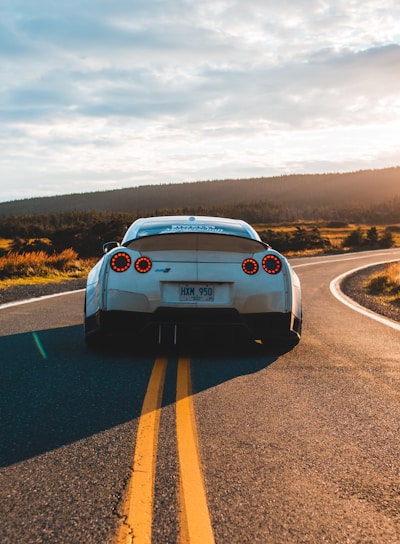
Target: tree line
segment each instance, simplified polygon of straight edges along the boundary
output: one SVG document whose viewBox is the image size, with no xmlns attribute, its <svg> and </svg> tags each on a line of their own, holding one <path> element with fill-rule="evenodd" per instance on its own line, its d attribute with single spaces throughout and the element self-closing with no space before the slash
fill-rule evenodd
<svg viewBox="0 0 400 544">
<path fill-rule="evenodd" d="M 400 216 L 400 197 L 383 204 L 372 207 L 363 207 L 336 209 L 300 209 L 284 207 L 268 201 L 250 202 L 221 206 L 206 206 L 145 210 L 133 213 L 121 212 L 78 211 L 2 217 L 0 221 L 0 237 L 14 240 L 12 250 L 18 252 L 40 251 L 59 252 L 71 247 L 82 257 L 98 256 L 104 242 L 113 240 L 120 241 L 129 225 L 137 218 L 145 216 L 170 215 L 209 215 L 242 219 L 253 225 L 285 225 L 307 220 L 325 220 L 328 225 L 340 227 L 352 223 L 360 223 L 374 225 L 397 223 Z M 294 232 L 264 230 L 260 234 L 264 240 L 280 251 L 291 251 L 320 248 L 327 250 L 331 249 L 329 240 L 322 238 L 317 228 L 307 229 L 298 226 Z M 391 247 L 393 241 L 390 228 L 380 238 L 375 226 L 365 233 L 356 229 L 344 243 L 351 248 L 364 248 Z"/>
</svg>

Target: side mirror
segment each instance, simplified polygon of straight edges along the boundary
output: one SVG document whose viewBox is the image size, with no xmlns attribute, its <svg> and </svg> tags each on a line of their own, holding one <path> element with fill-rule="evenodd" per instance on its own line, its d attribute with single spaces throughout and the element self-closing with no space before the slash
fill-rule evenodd
<svg viewBox="0 0 400 544">
<path fill-rule="evenodd" d="M 103 245 L 103 253 L 105 254 L 109 252 L 111 250 L 115 248 L 120 246 L 120 244 L 119 243 L 115 241 L 110 241 L 112 242 L 108 242 Z"/>
</svg>

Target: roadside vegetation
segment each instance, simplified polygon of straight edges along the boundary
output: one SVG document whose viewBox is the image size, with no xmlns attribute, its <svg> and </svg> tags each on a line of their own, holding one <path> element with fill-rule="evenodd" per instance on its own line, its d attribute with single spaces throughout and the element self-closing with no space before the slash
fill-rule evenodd
<svg viewBox="0 0 400 544">
<path fill-rule="evenodd" d="M 0 257 L 0 289 L 13 285 L 28 283 L 32 284 L 53 281 L 59 281 L 84 277 L 93 265 L 93 260 L 84 259 L 79 259 L 77 253 L 72 249 L 66 249 L 59 253 L 54 253 L 50 255 L 43 251 L 38 251 L 17 253 L 12 251 Z"/>
<path fill-rule="evenodd" d="M 394 263 L 388 263 L 384 270 L 371 276 L 365 286 L 370 295 L 378 296 L 386 302 L 393 303 L 400 306 L 400 262 L 396 262 Z"/>
</svg>

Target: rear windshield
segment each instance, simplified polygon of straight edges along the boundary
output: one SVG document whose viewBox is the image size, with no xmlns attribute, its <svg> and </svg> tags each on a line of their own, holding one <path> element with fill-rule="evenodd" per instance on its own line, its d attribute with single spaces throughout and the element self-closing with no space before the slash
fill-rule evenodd
<svg viewBox="0 0 400 544">
<path fill-rule="evenodd" d="M 209 223 L 196 221 L 192 223 L 187 222 L 185 223 L 168 224 L 157 222 L 148 222 L 137 232 L 137 238 L 139 238 L 161 234 L 190 233 L 198 233 L 221 234 L 226 235 L 239 236 L 247 238 L 251 237 L 248 231 L 241 225 L 233 222 L 228 224 L 222 223 L 211 224 Z"/>
<path fill-rule="evenodd" d="M 245 238 L 238 236 L 232 236 L 204 233 L 183 233 L 166 234 L 149 236 L 136 239 L 124 244 L 128 248 L 143 252 L 148 251 L 170 251 L 175 250 L 218 251 L 248 253 L 254 253 L 264 251 L 267 246 L 262 242 L 249 238 Z"/>
</svg>

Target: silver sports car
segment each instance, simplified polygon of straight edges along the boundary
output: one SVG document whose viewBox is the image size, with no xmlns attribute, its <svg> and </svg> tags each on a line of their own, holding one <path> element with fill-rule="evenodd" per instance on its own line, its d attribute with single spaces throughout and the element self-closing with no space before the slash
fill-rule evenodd
<svg viewBox="0 0 400 544">
<path fill-rule="evenodd" d="M 249 224 L 241 220 L 202 216 L 164 216 L 138 219 L 129 227 L 121 243 L 111 242 L 104 245 L 104 255 L 88 274 L 84 310 L 84 331 L 87 344 L 95 344 L 109 335 L 123 335 L 131 337 L 152 329 L 161 344 L 168 334 L 176 342 L 179 331 L 191 327 L 235 326 L 247 330 L 253 339 L 268 345 L 277 345 L 290 348 L 296 345 L 300 339 L 302 320 L 301 289 L 299 279 L 285 257 L 265 243 Z"/>
</svg>

